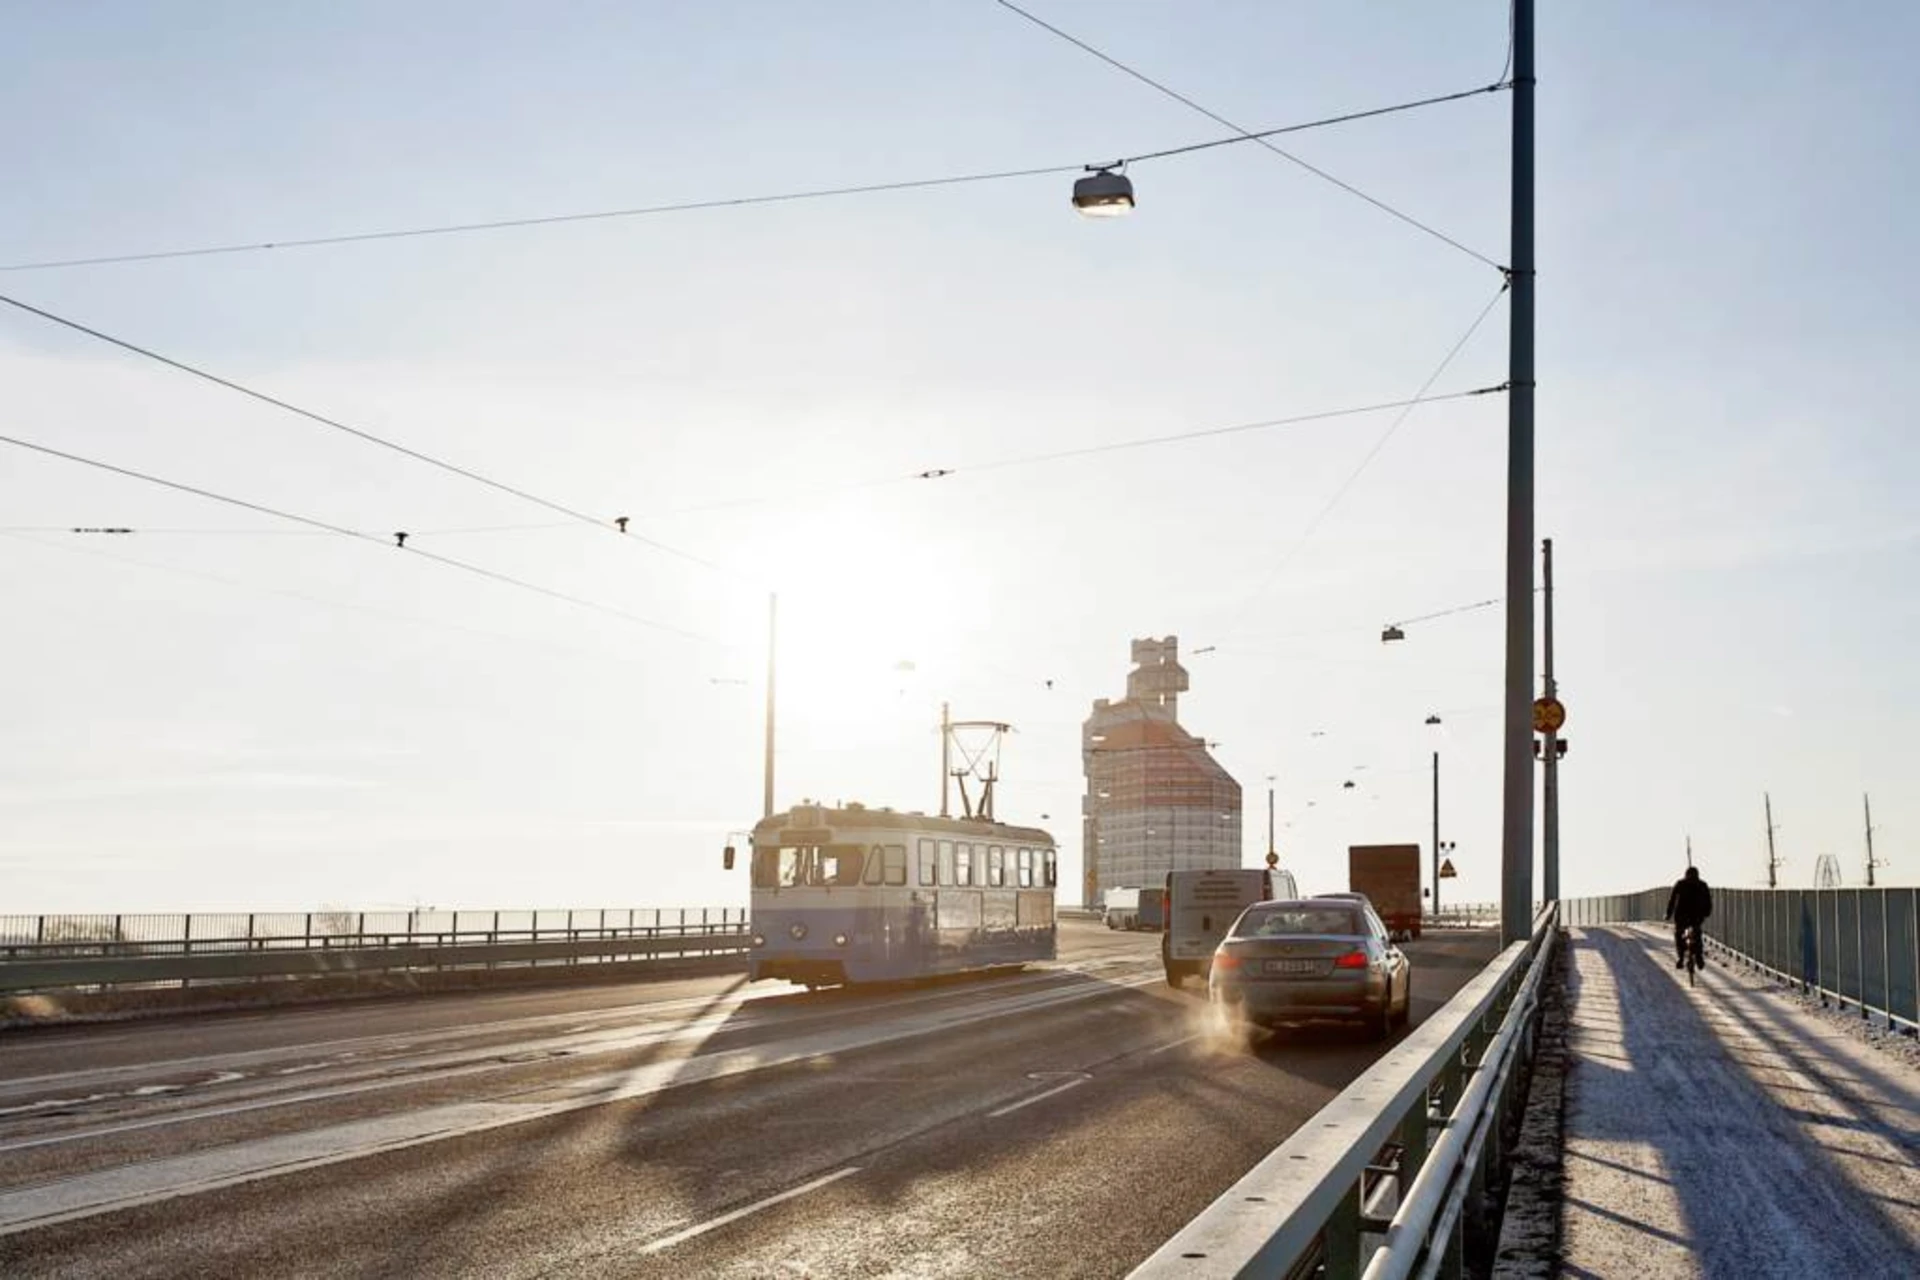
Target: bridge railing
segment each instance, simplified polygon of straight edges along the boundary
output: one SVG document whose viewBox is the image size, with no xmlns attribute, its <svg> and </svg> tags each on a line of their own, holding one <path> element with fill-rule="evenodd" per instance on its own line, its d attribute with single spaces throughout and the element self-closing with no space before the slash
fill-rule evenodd
<svg viewBox="0 0 1920 1280">
<path fill-rule="evenodd" d="M 1704 927 L 1707 939 L 1734 960 L 1821 998 L 1908 1032 L 1920 1032 L 1920 888 L 1714 889 L 1714 912 Z M 1569 924 L 1663 922 L 1669 888 L 1663 887 L 1634 894 L 1566 902 Z"/>
<path fill-rule="evenodd" d="M 1458 1274 L 1470 1233 L 1480 1245 L 1495 1227 L 1478 1211 L 1477 1196 L 1505 1172 L 1507 1117 L 1524 1103 L 1519 1068 L 1532 1058 L 1543 981 L 1557 936 L 1555 909 L 1550 905 L 1537 915 L 1530 939 L 1512 944 L 1450 1000 L 1162 1247 L 1133 1274 L 1139 1280 L 1212 1280 L 1219 1277 L 1295 1277 L 1323 1273 L 1331 1280 Z"/>
<path fill-rule="evenodd" d="M 746 949 L 747 911 L 732 908 L 479 910 L 398 912 L 233 913 L 0 916 L 0 993 L 145 984 L 367 973 L 397 970 L 573 964 L 728 953 Z"/>
</svg>

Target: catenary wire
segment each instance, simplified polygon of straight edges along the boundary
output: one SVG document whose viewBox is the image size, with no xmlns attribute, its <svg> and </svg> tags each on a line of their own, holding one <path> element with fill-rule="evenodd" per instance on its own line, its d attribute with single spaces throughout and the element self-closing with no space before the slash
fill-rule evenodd
<svg viewBox="0 0 1920 1280">
<path fill-rule="evenodd" d="M 1013 169 L 606 210 L 400 228 L 365 232 L 0 264 L 0 273 L 36 271 L 202 257 L 474 233 L 731 208 L 757 206 L 1060 175 L 1087 171 L 1088 165 L 1079 162 Z M 1433 106 L 1508 89 L 1505 81 L 1462 91 L 1288 125 L 1121 157 L 1110 164 L 1118 166 L 1150 161 Z"/>
<path fill-rule="evenodd" d="M 635 658 L 475 627 L 444 619 L 416 615 L 365 604 L 331 598 L 289 588 L 275 586 L 103 550 L 97 547 L 52 541 L 10 528 L 0 528 L 0 536 L 63 553 L 90 556 L 120 564 L 216 584 L 236 590 L 271 595 L 325 608 L 361 614 L 390 621 L 551 650 L 574 657 L 587 657 L 622 664 L 654 665 Z M 313 529 L 312 536 L 331 536 Z"/>
<path fill-rule="evenodd" d="M 103 461 L 64 451 L 47 445 L 8 435 L 0 435 L 0 442 L 161 487 L 375 545 L 386 546 L 475 575 L 647 627 L 702 642 L 723 643 L 713 637 L 630 613 L 621 609 L 527 581 L 485 567 L 416 547 L 396 543 L 386 538 Z"/>
<path fill-rule="evenodd" d="M 824 486 L 809 486 L 803 495 L 806 499 L 992 471 L 1346 418 L 1496 393 L 1504 389 L 1495 385 L 1396 400 L 1052 451 L 1019 455 Z M 221 536 L 322 536 L 323 530 L 300 529 L 156 527 L 72 524 L 5 527 L 2 532 L 116 535 L 163 534 Z M 647 512 L 650 519 L 796 501 L 794 493 L 755 495 Z M 460 534 L 548 530 L 576 527 L 570 523 L 530 523 L 526 524 L 408 530 L 408 538 Z M 355 531 L 380 540 L 391 535 L 367 531 Z"/>
<path fill-rule="evenodd" d="M 1249 596 L 1227 632 L 1235 631 L 1249 609 L 1272 588 L 1273 584 L 1304 549 L 1320 526 L 1385 448 L 1420 402 L 1420 397 L 1445 371 L 1478 330 L 1508 290 L 1505 280 L 1421 385 L 1420 390 L 1402 412 L 1398 414 L 1357 465 L 1346 477 L 1305 526 L 1300 536 L 1266 576 L 1253 594 Z"/>
<path fill-rule="evenodd" d="M 1234 130 L 1245 140 L 1255 141 L 1265 149 L 1402 222 L 1495 269 L 1503 269 L 1499 263 L 1439 230 L 1271 142 L 1275 132 L 1255 133 L 1183 94 L 1009 0 L 993 0 L 1000 6 L 1134 79 L 1217 123 Z M 1505 82 L 1505 71 L 1493 85 L 1472 93 L 1488 92 Z M 1367 118 L 1363 114 L 1350 119 Z"/>
<path fill-rule="evenodd" d="M 618 521 L 607 520 L 506 483 L 301 406 L 2 293 L 0 302 L 16 309 L 326 427 L 354 437 L 495 490 L 635 540 L 661 552 L 724 574 L 733 572 L 720 564 L 625 528 Z"/>
</svg>

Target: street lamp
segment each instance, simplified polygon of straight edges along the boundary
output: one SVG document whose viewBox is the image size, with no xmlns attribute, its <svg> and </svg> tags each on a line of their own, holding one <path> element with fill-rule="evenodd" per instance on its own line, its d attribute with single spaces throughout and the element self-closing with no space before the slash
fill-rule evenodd
<svg viewBox="0 0 1920 1280">
<path fill-rule="evenodd" d="M 1122 216 L 1134 210 L 1135 202 L 1132 183 L 1123 173 L 1115 173 L 1112 166 L 1088 166 L 1088 175 L 1075 181 L 1072 202 L 1077 211 L 1087 217 L 1105 218 Z"/>
</svg>

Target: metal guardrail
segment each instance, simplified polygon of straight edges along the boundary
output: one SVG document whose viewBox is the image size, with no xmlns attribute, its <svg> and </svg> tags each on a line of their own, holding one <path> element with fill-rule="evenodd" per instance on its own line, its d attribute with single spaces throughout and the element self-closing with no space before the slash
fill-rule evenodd
<svg viewBox="0 0 1920 1280">
<path fill-rule="evenodd" d="M 1307 1276 L 1322 1268 L 1329 1279 L 1459 1276 L 1467 1231 L 1483 1229 L 1467 1203 L 1504 1172 L 1506 1153 L 1501 1135 L 1516 1099 L 1517 1065 L 1532 1058 L 1541 983 L 1557 936 L 1556 912 L 1550 905 L 1537 916 L 1530 939 L 1512 944 L 1450 1000 L 1134 1271 L 1135 1280 L 1215 1280 L 1222 1277 Z"/>
<path fill-rule="evenodd" d="M 1704 927 L 1707 940 L 1730 958 L 1842 1007 L 1855 1006 L 1865 1018 L 1879 1017 L 1891 1027 L 1920 1034 L 1920 888 L 1840 889 L 1714 889 L 1714 913 Z M 1569 924 L 1663 923 L 1669 889 L 1664 887 L 1633 894 L 1573 900 L 1565 904 Z"/>
<path fill-rule="evenodd" d="M 483 968 L 715 955 L 746 950 L 747 912 L 741 908 L 386 913 L 333 912 L 172 916 L 76 916 L 0 917 L 0 994 L 119 985 L 367 974 L 404 970 Z"/>
</svg>

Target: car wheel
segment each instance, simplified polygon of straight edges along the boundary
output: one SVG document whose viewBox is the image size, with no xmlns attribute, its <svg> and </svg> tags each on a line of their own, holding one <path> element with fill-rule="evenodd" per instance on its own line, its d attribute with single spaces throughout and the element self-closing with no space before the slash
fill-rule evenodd
<svg viewBox="0 0 1920 1280">
<path fill-rule="evenodd" d="M 1369 1015 L 1366 1022 L 1369 1038 L 1378 1041 L 1383 1041 L 1392 1036 L 1395 1026 L 1390 986 L 1388 993 L 1377 1012 Z"/>
</svg>

